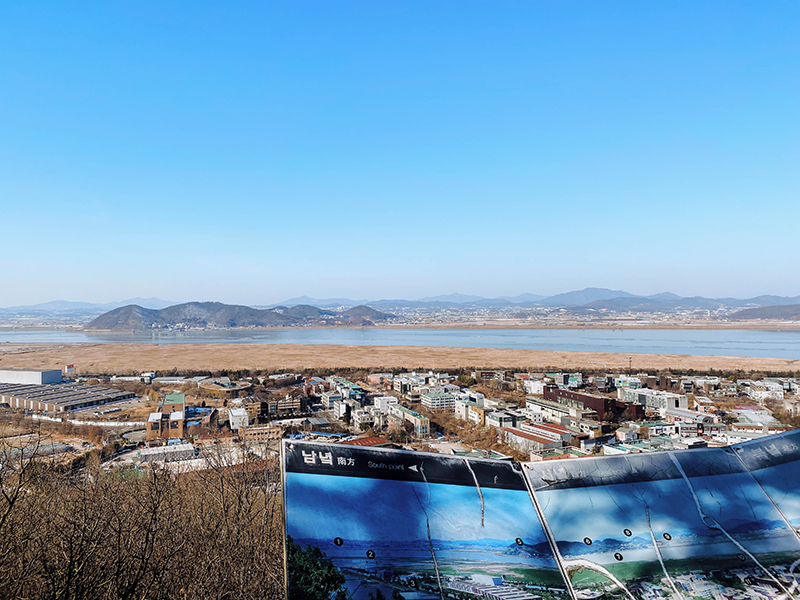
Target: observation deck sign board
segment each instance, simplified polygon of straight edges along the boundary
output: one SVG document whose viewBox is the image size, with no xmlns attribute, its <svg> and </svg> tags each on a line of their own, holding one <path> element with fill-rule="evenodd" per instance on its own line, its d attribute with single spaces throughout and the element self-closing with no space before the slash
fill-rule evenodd
<svg viewBox="0 0 800 600">
<path fill-rule="evenodd" d="M 790 432 L 730 447 L 524 463 L 467 458 L 446 455 L 283 440 L 282 455 L 286 537 L 287 598 L 291 599 L 415 600 L 492 598 L 512 600 L 707 598 L 720 600 L 800 598 L 797 569 L 800 564 L 800 432 Z"/>
</svg>

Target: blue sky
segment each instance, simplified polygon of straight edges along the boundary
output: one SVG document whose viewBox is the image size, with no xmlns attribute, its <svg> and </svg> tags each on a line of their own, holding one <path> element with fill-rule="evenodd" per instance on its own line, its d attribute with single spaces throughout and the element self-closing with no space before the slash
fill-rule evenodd
<svg viewBox="0 0 800 600">
<path fill-rule="evenodd" d="M 266 2 L 6 3 L 0 6 L 0 247 L 0 306 L 64 299 L 103 302 L 136 296 L 265 304 L 295 296 L 418 297 L 455 292 L 495 296 L 527 292 L 549 294 L 596 285 L 646 294 L 669 290 L 687 296 L 799 295 L 797 225 L 800 211 L 800 4 L 793 2 L 556 2 Z"/>
</svg>

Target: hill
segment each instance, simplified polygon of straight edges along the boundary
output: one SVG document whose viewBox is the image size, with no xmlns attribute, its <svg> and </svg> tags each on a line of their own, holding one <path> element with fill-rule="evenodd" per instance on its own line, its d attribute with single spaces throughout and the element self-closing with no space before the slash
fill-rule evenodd
<svg viewBox="0 0 800 600">
<path fill-rule="evenodd" d="M 258 309 L 246 306 L 225 304 L 217 302 L 191 302 L 172 306 L 159 310 L 147 309 L 137 305 L 124 306 L 100 315 L 85 326 L 86 330 L 99 330 L 127 332 L 139 332 L 159 328 L 170 328 L 181 327 L 206 328 L 273 327 L 307 325 L 328 325 L 338 322 L 350 325 L 368 325 L 389 319 L 394 316 L 365 306 L 360 306 L 341 312 L 336 312 L 306 305 L 297 305 L 289 308 L 279 307 L 268 309 Z"/>
<path fill-rule="evenodd" d="M 365 305 L 360 305 L 340 313 L 341 317 L 352 322 L 358 322 L 367 325 L 377 322 L 386 321 L 394 316 L 390 314 L 381 312 Z"/>
<path fill-rule="evenodd" d="M 162 325 L 163 321 L 160 316 L 158 310 L 146 309 L 137 305 L 128 305 L 110 311 L 101 315 L 93 320 L 84 327 L 90 329 L 130 331 L 138 331 L 150 328 L 151 324 Z"/>
<path fill-rule="evenodd" d="M 744 309 L 730 315 L 731 319 L 741 320 L 756 319 L 800 320 L 800 304 L 795 304 L 791 305 L 764 306 L 764 307 Z"/>
<path fill-rule="evenodd" d="M 602 288 L 587 288 L 583 290 L 570 292 L 548 297 L 539 303 L 545 306 L 580 306 L 600 300 L 608 300 L 629 297 L 634 297 L 630 293 L 618 290 L 613 290 Z"/>
</svg>

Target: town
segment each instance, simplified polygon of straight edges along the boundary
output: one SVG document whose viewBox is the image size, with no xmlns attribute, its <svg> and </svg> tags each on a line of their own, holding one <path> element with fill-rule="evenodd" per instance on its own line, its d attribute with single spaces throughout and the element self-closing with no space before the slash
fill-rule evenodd
<svg viewBox="0 0 800 600">
<path fill-rule="evenodd" d="M 565 459 L 648 454 L 669 464 L 667 450 L 721 447 L 789 431 L 797 426 L 800 379 L 793 374 L 597 372 L 529 372 L 512 369 L 408 370 L 321 369 L 289 372 L 224 371 L 207 373 L 150 370 L 133 374 L 87 373 L 74 364 L 60 369 L 0 369 L 0 412 L 5 418 L 0 439 L 7 465 L 18 470 L 40 460 L 65 473 L 97 473 L 97 469 L 139 479 L 146 474 L 179 478 L 207 473 L 236 481 L 241 468 L 260 472 L 276 459 L 282 441 L 321 441 L 342 451 L 308 452 L 301 462 L 326 468 L 355 468 L 354 454 L 400 448 L 467 464 L 462 458 L 495 459 L 497 465 L 538 464 Z M 336 559 L 343 578 L 360 582 L 372 597 L 467 598 L 475 597 L 546 600 L 568 597 L 563 585 L 542 570 L 532 579 L 504 560 L 509 552 L 501 545 L 488 564 L 438 560 L 451 571 L 441 577 L 400 560 L 394 567 L 361 565 L 360 559 Z M 778 552 L 767 567 L 706 560 L 689 570 L 679 561 L 668 561 L 673 576 L 669 582 L 644 568 L 640 574 L 626 577 L 626 590 L 606 578 L 589 575 L 572 577 L 577 598 L 622 598 L 624 593 L 653 600 L 683 594 L 716 599 L 777 598 L 794 579 L 793 566 Z M 418 468 L 395 460 L 396 454 L 381 454 L 362 464 L 367 477 L 412 477 Z M 614 547 L 619 557 L 641 551 L 640 540 L 599 540 L 592 548 Z M 263 490 L 272 497 L 281 488 L 271 479 Z M 564 522 L 544 513 L 557 535 Z M 601 494 L 619 493 L 621 503 L 628 492 L 597 491 Z M 334 552 L 336 541 L 323 552 Z M 526 521 L 537 522 L 534 512 Z"/>
<path fill-rule="evenodd" d="M 19 433 L 35 424 L 48 424 L 49 437 L 68 453 L 98 450 L 113 463 L 165 462 L 199 466 L 195 458 L 206 445 L 275 444 L 283 437 L 405 449 L 468 456 L 535 461 L 724 446 L 795 428 L 800 410 L 800 378 L 714 374 L 549 372 L 537 373 L 497 370 L 378 372 L 341 368 L 338 372 L 278 373 L 225 372 L 201 374 L 161 374 L 156 370 L 134 374 L 77 374 L 72 364 L 63 370 L 0 370 L 0 408 L 10 415 L 9 426 Z"/>
</svg>

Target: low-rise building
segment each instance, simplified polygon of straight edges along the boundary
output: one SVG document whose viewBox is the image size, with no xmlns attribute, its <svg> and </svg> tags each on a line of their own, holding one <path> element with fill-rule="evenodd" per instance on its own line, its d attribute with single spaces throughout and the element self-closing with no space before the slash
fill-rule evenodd
<svg viewBox="0 0 800 600">
<path fill-rule="evenodd" d="M 336 389 L 322 392 L 321 397 L 323 408 L 330 410 L 334 408 L 334 402 L 342 400 L 342 396 Z"/>
<path fill-rule="evenodd" d="M 181 439 L 186 435 L 185 430 L 186 419 L 185 414 L 185 394 L 167 394 L 160 403 L 157 411 L 149 414 L 146 431 L 146 441 L 160 440 Z"/>
<path fill-rule="evenodd" d="M 591 394 L 550 386 L 545 390 L 544 398 L 553 402 L 561 403 L 571 407 L 594 410 L 600 420 L 610 421 L 622 418 L 628 418 L 636 420 L 642 419 L 645 415 L 644 407 L 635 403 L 611 397 Z M 576 413 L 570 416 L 578 416 Z M 583 418 L 591 418 L 584 415 Z"/>
<path fill-rule="evenodd" d="M 616 430 L 615 434 L 617 439 L 621 442 L 627 442 L 637 440 L 639 436 L 637 431 L 631 428 L 621 427 Z"/>
<path fill-rule="evenodd" d="M 686 395 L 672 393 L 658 390 L 645 389 L 620 388 L 618 391 L 619 400 L 644 406 L 648 409 L 659 412 L 662 416 L 667 408 L 688 410 L 688 399 Z"/>
<path fill-rule="evenodd" d="M 737 383 L 741 391 L 754 400 L 761 402 L 768 400 L 784 400 L 784 386 L 780 383 L 769 381 L 763 381 L 739 380 Z"/>
<path fill-rule="evenodd" d="M 580 402 L 564 402 L 564 403 L 546 399 L 541 399 L 534 397 L 526 397 L 526 409 L 541 413 L 544 419 L 556 423 L 560 423 L 562 418 L 566 416 L 589 419 L 595 419 L 599 416 L 595 410 L 586 408 Z"/>
<path fill-rule="evenodd" d="M 663 410 L 663 416 L 667 422 L 687 422 L 709 424 L 720 421 L 716 415 L 708 413 L 676 408 L 668 408 Z"/>
<path fill-rule="evenodd" d="M 501 430 L 503 442 L 521 452 L 528 454 L 550 448 L 560 448 L 563 446 L 562 442 L 536 435 L 519 429 L 511 428 L 504 428 Z"/>
<path fill-rule="evenodd" d="M 540 423 L 544 422 L 544 414 L 540 411 L 538 406 L 533 405 L 520 409 L 519 412 L 523 417 L 521 420 L 527 421 L 531 423 Z"/>
<path fill-rule="evenodd" d="M 205 379 L 199 383 L 199 389 L 203 392 L 212 396 L 222 398 L 235 398 L 240 394 L 251 388 L 252 384 L 246 381 L 233 381 L 227 377 L 220 377 L 218 378 L 211 378 Z"/>
<path fill-rule="evenodd" d="M 546 377 L 551 378 L 557 387 L 577 389 L 583 386 L 583 377 L 581 373 L 563 373 L 560 372 L 556 373 L 546 373 Z"/>
<path fill-rule="evenodd" d="M 535 462 L 553 460 L 588 457 L 592 456 L 592 453 L 578 448 L 552 448 L 554 449 L 549 449 L 532 452 L 530 454 L 530 461 Z"/>
<path fill-rule="evenodd" d="M 74 383 L 47 384 L 43 385 L 29 384 L 0 383 L 0 403 L 6 403 L 13 409 L 58 413 L 78 411 L 93 408 L 115 402 L 127 400 L 135 397 L 134 393 L 97 386 Z"/>
<path fill-rule="evenodd" d="M 716 408 L 714 401 L 707 397 L 701 396 L 695 396 L 694 400 L 694 404 L 693 409 L 702 412 L 713 412 Z"/>
<path fill-rule="evenodd" d="M 216 427 L 218 413 L 217 409 L 209 407 L 187 407 L 185 401 L 185 395 L 180 393 L 166 395 L 159 405 L 158 410 L 149 414 L 146 429 L 146 440 L 163 442 L 197 436 L 204 430 Z"/>
<path fill-rule="evenodd" d="M 228 409 L 228 414 L 229 428 L 233 431 L 238 431 L 249 426 L 249 420 L 247 410 L 242 407 L 234 407 Z"/>
<path fill-rule="evenodd" d="M 528 394 L 540 396 L 543 395 L 546 384 L 544 380 L 538 379 L 530 379 L 523 382 L 524 391 Z"/>
<path fill-rule="evenodd" d="M 518 428 L 522 430 L 540 437 L 561 442 L 565 444 L 570 442 L 575 436 L 574 432 L 567 428 L 553 423 L 543 423 L 539 424 L 533 423 L 521 423 Z"/>
<path fill-rule="evenodd" d="M 352 424 L 357 432 L 364 432 L 374 427 L 375 425 L 376 412 L 381 415 L 380 411 L 373 407 L 357 409 L 353 410 L 351 417 L 352 421 Z"/>
<path fill-rule="evenodd" d="M 506 371 L 502 370 L 479 370 L 472 373 L 471 376 L 475 379 L 479 381 L 504 381 L 506 378 Z"/>
<path fill-rule="evenodd" d="M 399 404 L 393 404 L 389 406 L 389 426 L 396 427 L 402 426 L 406 422 L 410 423 L 413 427 L 415 437 L 426 437 L 430 435 L 430 422 L 428 418 Z"/>
<path fill-rule="evenodd" d="M 39 385 L 56 384 L 62 382 L 62 371 L 59 369 L 54 370 L 22 369 L 11 368 L 9 369 L 0 369 L 0 383 L 11 384 Z"/>
<path fill-rule="evenodd" d="M 570 417 L 563 417 L 561 421 L 561 425 L 576 431 L 580 434 L 587 435 L 591 438 L 602 436 L 608 431 L 609 426 L 595 420 L 581 419 L 569 416 Z"/>
<path fill-rule="evenodd" d="M 456 417 L 473 423 L 479 426 L 483 426 L 486 424 L 485 419 L 486 415 L 490 410 L 483 407 L 471 399 L 460 398 L 455 400 L 454 411 Z"/>
<path fill-rule="evenodd" d="M 516 420 L 513 415 L 510 414 L 503 411 L 494 411 L 485 415 L 485 425 L 499 429 L 507 427 L 513 427 L 517 425 Z"/>
<path fill-rule="evenodd" d="M 604 375 L 600 376 L 596 376 L 592 379 L 592 383 L 598 392 L 607 393 L 613 391 L 614 387 L 614 378 L 608 375 Z"/>
<path fill-rule="evenodd" d="M 397 398 L 393 396 L 380 396 L 373 399 L 373 405 L 378 408 L 379 411 L 384 414 L 388 413 L 389 406 L 393 404 L 397 404 L 398 402 Z"/>
<path fill-rule="evenodd" d="M 382 373 L 375 373 L 367 375 L 367 381 L 369 384 L 376 385 L 387 383 L 392 380 L 394 374 L 387 372 Z"/>
<path fill-rule="evenodd" d="M 452 393 L 444 392 L 429 392 L 421 395 L 420 397 L 420 401 L 422 405 L 430 410 L 442 410 L 453 409 L 455 405 L 455 397 Z"/>
<path fill-rule="evenodd" d="M 257 443 L 264 443 L 275 440 L 281 439 L 283 432 L 283 428 L 271 425 L 264 425 L 266 426 L 250 427 L 239 430 L 239 436 L 244 442 Z"/>
<path fill-rule="evenodd" d="M 275 414 L 283 415 L 307 412 L 308 397 L 303 394 L 287 394 L 285 397 L 274 400 L 274 404 Z"/>
<path fill-rule="evenodd" d="M 637 377 L 632 377 L 624 375 L 619 375 L 614 378 L 614 387 L 618 389 L 621 388 L 639 389 L 643 387 L 641 379 Z"/>
</svg>

